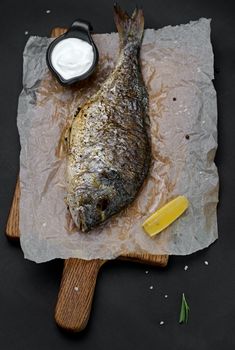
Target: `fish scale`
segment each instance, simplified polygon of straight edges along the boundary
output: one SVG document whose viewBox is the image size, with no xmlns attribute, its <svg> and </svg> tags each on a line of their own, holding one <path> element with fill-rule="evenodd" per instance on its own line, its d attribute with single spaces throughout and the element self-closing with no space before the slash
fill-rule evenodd
<svg viewBox="0 0 235 350">
<path fill-rule="evenodd" d="M 120 49 L 119 56 L 116 66 L 111 74 L 103 84 L 98 92 L 87 101 L 78 112 L 72 123 L 69 139 L 69 151 L 67 157 L 67 203 L 74 222 L 80 231 L 86 232 L 94 228 L 113 215 L 119 212 L 133 201 L 137 195 L 149 170 L 151 155 L 150 142 L 148 132 L 149 119 L 148 114 L 148 96 L 141 73 L 139 62 L 139 54 L 144 28 L 144 18 L 142 9 L 136 9 L 130 18 L 119 6 L 115 6 L 114 16 L 120 39 Z"/>
</svg>

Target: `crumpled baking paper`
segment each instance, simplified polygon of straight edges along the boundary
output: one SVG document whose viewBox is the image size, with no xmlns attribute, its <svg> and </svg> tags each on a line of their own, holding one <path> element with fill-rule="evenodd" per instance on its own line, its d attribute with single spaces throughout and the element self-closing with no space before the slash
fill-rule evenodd
<svg viewBox="0 0 235 350">
<path fill-rule="evenodd" d="M 216 94 L 212 83 L 213 75 L 213 54 L 210 39 L 210 20 L 203 18 L 184 25 L 170 26 L 157 30 L 149 29 L 145 30 L 141 53 L 142 73 L 149 93 L 153 162 L 151 171 L 134 203 L 101 226 L 89 233 L 70 232 L 68 228 L 68 214 L 64 199 L 66 193 L 65 184 L 65 174 L 66 160 L 57 157 L 59 139 L 69 117 L 73 115 L 78 107 L 95 92 L 113 69 L 118 56 L 119 39 L 117 33 L 107 34 L 98 34 L 93 36 L 100 54 L 99 66 L 96 73 L 91 78 L 71 88 L 64 88 L 51 76 L 46 65 L 45 54 L 51 39 L 38 37 L 30 37 L 24 51 L 23 90 L 19 98 L 18 115 L 18 126 L 21 144 L 20 167 L 20 221 L 21 243 L 25 258 L 38 262 L 43 262 L 56 258 L 66 258 L 73 257 L 87 259 L 99 258 L 112 259 L 124 253 L 139 252 L 148 252 L 152 254 L 164 254 L 187 255 L 208 246 L 217 239 L 217 228 L 216 207 L 218 200 L 218 175 L 214 160 L 217 144 L 217 117 Z M 184 215 L 156 237 L 152 238 L 145 234 L 141 226 L 144 220 L 157 209 L 178 195 L 185 195 L 190 203 L 190 207 Z"/>
</svg>

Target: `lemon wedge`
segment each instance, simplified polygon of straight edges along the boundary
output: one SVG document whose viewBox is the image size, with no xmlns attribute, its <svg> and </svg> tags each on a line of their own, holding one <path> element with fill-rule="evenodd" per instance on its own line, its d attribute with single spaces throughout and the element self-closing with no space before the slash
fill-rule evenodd
<svg viewBox="0 0 235 350">
<path fill-rule="evenodd" d="M 188 207 L 189 203 L 188 199 L 184 196 L 178 196 L 159 209 L 155 212 L 148 218 L 144 221 L 143 225 L 142 225 L 144 230 L 148 235 L 153 236 L 159 233 L 175 221 L 178 217 L 182 215 Z"/>
</svg>

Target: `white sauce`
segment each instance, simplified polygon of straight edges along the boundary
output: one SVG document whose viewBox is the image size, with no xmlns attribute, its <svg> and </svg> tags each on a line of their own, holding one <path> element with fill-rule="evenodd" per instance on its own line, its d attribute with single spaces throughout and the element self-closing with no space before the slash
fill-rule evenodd
<svg viewBox="0 0 235 350">
<path fill-rule="evenodd" d="M 93 47 L 90 44 L 83 40 L 75 38 L 68 38 L 59 42 L 54 48 L 51 55 L 51 60 L 52 64 L 55 69 L 63 78 L 67 80 L 75 77 L 80 76 L 89 70 L 93 63 L 94 57 Z"/>
</svg>

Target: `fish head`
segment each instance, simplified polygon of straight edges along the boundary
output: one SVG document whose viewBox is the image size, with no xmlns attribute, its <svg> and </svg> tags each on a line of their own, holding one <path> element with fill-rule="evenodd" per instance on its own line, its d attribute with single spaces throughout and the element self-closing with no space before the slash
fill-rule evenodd
<svg viewBox="0 0 235 350">
<path fill-rule="evenodd" d="M 79 193 L 75 193 L 67 195 L 67 202 L 70 213 L 75 224 L 81 232 L 87 232 L 101 223 L 110 215 L 110 211 L 112 194 L 112 189 L 108 188 L 97 189 L 91 188 L 87 188 L 83 191 L 79 191 Z"/>
<path fill-rule="evenodd" d="M 81 185 L 77 186 L 78 182 L 74 181 L 76 185 L 76 190 L 74 187 L 67 197 L 67 202 L 73 221 L 80 231 L 86 232 L 97 226 L 103 222 L 109 217 L 115 213 L 121 210 L 129 198 L 129 195 L 123 187 L 123 179 L 117 171 L 110 169 L 84 175 L 79 179 Z"/>
</svg>

